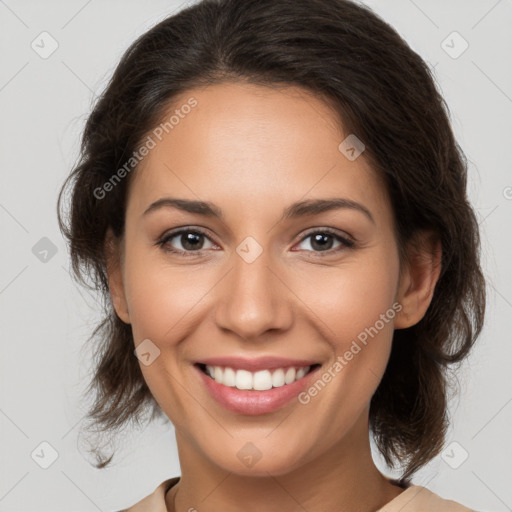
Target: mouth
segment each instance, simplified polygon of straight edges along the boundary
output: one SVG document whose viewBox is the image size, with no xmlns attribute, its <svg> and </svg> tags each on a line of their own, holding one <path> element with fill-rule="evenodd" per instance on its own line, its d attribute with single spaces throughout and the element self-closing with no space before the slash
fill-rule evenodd
<svg viewBox="0 0 512 512">
<path fill-rule="evenodd" d="M 318 362 L 307 366 L 291 366 L 251 371 L 244 369 L 238 369 L 227 366 L 208 365 L 203 363 L 196 363 L 195 366 L 205 375 L 210 379 L 223 386 L 246 391 L 267 391 L 272 389 L 286 387 L 296 382 L 301 380 L 321 366 Z"/>
<path fill-rule="evenodd" d="M 283 361 L 271 363 L 272 368 L 262 368 L 262 361 L 250 364 L 246 361 L 239 364 L 248 367 L 253 367 L 252 371 L 245 369 L 228 366 L 221 366 L 222 362 L 217 360 L 216 365 L 196 362 L 193 366 L 207 394 L 219 405 L 228 411 L 243 415 L 251 416 L 269 414 L 280 410 L 284 407 L 292 404 L 295 399 L 309 386 L 322 365 L 306 361 L 294 362 L 295 366 L 276 367 L 277 364 L 283 364 Z M 231 364 L 235 366 L 232 359 Z"/>
</svg>

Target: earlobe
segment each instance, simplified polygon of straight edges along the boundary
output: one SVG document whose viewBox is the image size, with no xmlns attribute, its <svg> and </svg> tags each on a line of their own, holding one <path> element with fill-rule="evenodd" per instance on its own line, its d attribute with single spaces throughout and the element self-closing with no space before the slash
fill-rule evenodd
<svg viewBox="0 0 512 512">
<path fill-rule="evenodd" d="M 398 329 L 410 327 L 418 323 L 424 316 L 432 300 L 435 288 L 441 272 L 442 250 L 440 240 L 431 232 L 423 232 L 408 246 L 408 258 L 407 265 L 403 272 L 399 285 L 399 289 L 396 300 L 402 305 L 402 309 L 395 318 L 395 328 Z"/>
<path fill-rule="evenodd" d="M 121 241 L 115 237 L 110 227 L 106 233 L 104 249 L 106 268 L 108 280 L 111 299 L 113 306 L 117 314 L 122 321 L 128 324 L 130 323 L 129 315 L 123 281 L 121 258 Z"/>
</svg>

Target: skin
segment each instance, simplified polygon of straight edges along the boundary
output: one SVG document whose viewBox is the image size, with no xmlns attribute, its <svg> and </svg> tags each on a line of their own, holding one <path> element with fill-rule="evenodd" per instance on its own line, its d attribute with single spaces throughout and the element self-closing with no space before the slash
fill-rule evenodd
<svg viewBox="0 0 512 512">
<path fill-rule="evenodd" d="M 106 244 L 112 300 L 119 318 L 131 325 L 136 346 L 148 337 L 161 352 L 150 366 L 140 365 L 148 387 L 175 427 L 182 473 L 180 482 L 166 495 L 167 510 L 222 512 L 239 511 L 242 502 L 246 511 L 376 511 L 403 491 L 379 473 L 371 458 L 368 424 L 369 402 L 381 379 L 389 357 L 393 330 L 413 326 L 423 317 L 431 301 L 440 268 L 440 245 L 425 233 L 423 248 L 409 251 L 408 265 L 400 269 L 390 201 L 383 185 L 363 156 L 351 162 L 337 147 L 346 136 L 335 113 L 320 99 L 299 87 L 276 88 L 230 82 L 188 90 L 172 106 L 177 108 L 193 96 L 199 104 L 152 149 L 135 173 L 128 193 L 125 236 L 118 241 L 109 234 Z M 191 364 L 202 358 L 227 355 L 253 357 L 270 355 L 318 360 L 323 372 L 350 348 L 352 341 L 398 301 L 402 308 L 307 406 L 293 400 L 278 411 L 254 417 L 227 411 L 211 397 Z M 296 219 L 280 220 L 283 210 L 297 200 L 344 197 L 364 205 L 371 212 L 374 222 L 356 209 L 340 209 Z M 184 226 L 203 229 L 208 234 L 195 242 L 202 255 L 189 258 L 168 252 L 156 243 L 163 235 Z M 224 220 L 164 207 L 143 215 L 150 204 L 163 197 L 210 201 L 224 212 Z M 357 242 L 353 248 L 344 247 L 334 236 L 327 252 L 315 245 L 312 235 L 327 227 Z M 235 250 L 248 235 L 256 239 L 264 252 L 249 265 Z M 251 467 L 244 466 L 236 455 L 249 440 L 261 453 L 261 459 Z M 167 247 L 186 250 L 180 235 L 168 240 Z"/>
</svg>

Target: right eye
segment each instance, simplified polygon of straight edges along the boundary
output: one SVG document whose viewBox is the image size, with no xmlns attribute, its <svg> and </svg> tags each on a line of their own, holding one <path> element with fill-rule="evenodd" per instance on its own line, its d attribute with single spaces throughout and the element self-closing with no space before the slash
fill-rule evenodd
<svg viewBox="0 0 512 512">
<path fill-rule="evenodd" d="M 203 255 L 203 243 L 205 239 L 210 241 L 211 244 L 214 245 L 204 231 L 197 228 L 182 228 L 165 235 L 161 238 L 157 244 L 165 251 L 188 257 L 193 256 L 199 256 Z M 176 239 L 181 248 L 177 248 L 173 246 L 172 241 Z"/>
</svg>

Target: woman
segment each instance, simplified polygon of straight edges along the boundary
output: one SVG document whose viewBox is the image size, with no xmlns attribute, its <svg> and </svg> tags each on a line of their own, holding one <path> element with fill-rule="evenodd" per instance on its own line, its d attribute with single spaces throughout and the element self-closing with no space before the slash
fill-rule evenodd
<svg viewBox="0 0 512 512">
<path fill-rule="evenodd" d="M 108 433 L 135 419 L 149 406 L 155 416 L 166 415 L 174 425 L 182 472 L 127 511 L 246 510 L 469 511 L 409 482 L 413 474 L 442 450 L 446 428 L 446 369 L 467 355 L 482 329 L 485 307 L 485 285 L 480 265 L 478 223 L 466 195 L 466 164 L 449 124 L 446 107 L 425 64 L 390 27 L 367 8 L 345 0 L 205 0 L 166 19 L 139 38 L 125 54 L 89 118 L 83 136 L 81 160 L 65 184 L 73 184 L 69 223 L 59 219 L 70 246 L 73 267 L 78 278 L 90 277 L 107 299 L 106 317 L 94 333 L 100 336 L 97 370 L 91 385 L 97 399 L 88 416 Z M 402 477 L 395 482 L 379 472 L 370 453 L 370 434 L 389 465 L 401 467 Z M 98 468 L 111 461 L 100 454 Z"/>
</svg>

